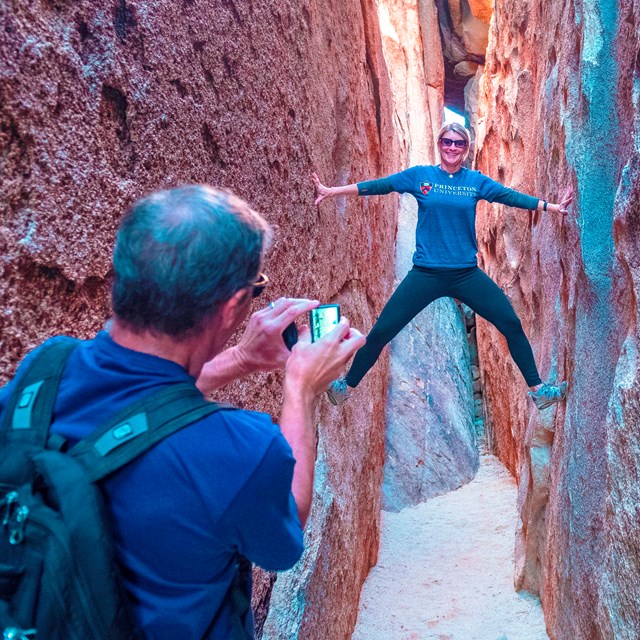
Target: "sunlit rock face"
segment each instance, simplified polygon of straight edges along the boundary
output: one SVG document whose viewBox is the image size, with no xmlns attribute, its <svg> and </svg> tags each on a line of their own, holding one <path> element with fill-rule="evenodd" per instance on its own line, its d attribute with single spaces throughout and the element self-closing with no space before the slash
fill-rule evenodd
<svg viewBox="0 0 640 640">
<path fill-rule="evenodd" d="M 336 200 L 316 208 L 310 174 L 315 169 L 327 184 L 343 184 L 368 176 L 389 174 L 400 168 L 390 86 L 384 61 L 377 13 L 366 3 L 350 0 L 333 4 L 290 1 L 267 3 L 192 0 L 102 3 L 53 1 L 49 2 L 10 2 L 3 14 L 3 38 L 0 47 L 0 200 L 2 204 L 2 369 L 5 381 L 22 355 L 48 336 L 63 333 L 90 338 L 109 316 L 110 254 L 116 228 L 126 206 L 145 193 L 185 183 L 205 182 L 234 190 L 275 225 L 275 240 L 264 267 L 272 282 L 261 304 L 285 294 L 341 302 L 343 311 L 356 327 L 368 328 L 391 291 L 397 210 L 392 198 Z M 271 598 L 303 638 L 346 638 L 354 624 L 361 584 L 377 553 L 387 366 L 385 360 L 367 377 L 361 394 L 343 411 L 321 402 L 317 415 L 320 460 L 312 518 L 306 534 L 309 550 L 294 573 L 301 588 L 292 598 L 281 597 L 291 584 L 281 575 Z M 277 419 L 280 400 L 280 374 L 257 376 L 218 395 L 242 406 L 268 411 Z M 270 590 L 262 580 L 257 599 L 259 628 L 264 621 Z M 276 637 L 286 637 L 274 624 Z"/>
<path fill-rule="evenodd" d="M 418 316 L 394 338 L 390 346 L 391 366 L 387 407 L 386 456 L 383 489 L 383 508 L 398 510 L 460 486 L 471 479 L 477 470 L 478 454 L 473 426 L 473 405 L 469 356 L 463 319 L 453 301 L 449 299 L 436 302 Z M 390 75 L 394 107 L 404 166 L 436 163 L 435 139 L 441 125 L 443 101 L 444 69 L 435 3 L 431 0 L 383 0 L 378 5 L 384 55 Z M 407 195 L 401 197 L 396 244 L 396 283 L 400 282 L 411 268 L 414 249 L 417 207 L 414 197 Z"/>
<path fill-rule="evenodd" d="M 440 127 L 443 109 L 444 71 L 441 39 L 438 30 L 438 16 L 434 0 L 381 0 L 378 4 L 378 16 L 382 37 L 382 51 L 388 70 L 392 93 L 392 105 L 401 147 L 401 162 L 404 166 L 432 162 L 434 155 L 434 139 Z"/>
<path fill-rule="evenodd" d="M 464 88 L 475 74 L 479 66 L 483 65 L 488 41 L 489 26 L 493 9 L 493 2 L 486 0 L 435 0 L 438 11 L 439 26 L 441 30 L 447 82 L 445 100 L 448 105 L 464 110 Z"/>
<path fill-rule="evenodd" d="M 611 638 L 627 640 L 640 637 L 640 537 L 638 530 L 640 487 L 638 308 L 640 265 L 640 191 L 638 67 L 640 4 L 591 0 L 571 3 L 505 2 L 497 4 L 480 98 L 478 167 L 497 180 L 555 203 L 566 185 L 574 188 L 575 202 L 568 216 L 510 210 L 494 205 L 480 209 L 478 227 L 483 266 L 510 296 L 530 338 L 542 376 L 570 381 L 567 404 L 538 415 L 525 396 L 527 389 L 510 360 L 504 340 L 488 324 L 478 321 L 478 338 L 485 390 L 499 456 L 520 479 L 520 503 L 523 522 L 517 545 L 517 583 L 522 587 L 540 591 L 551 638 Z"/>
</svg>

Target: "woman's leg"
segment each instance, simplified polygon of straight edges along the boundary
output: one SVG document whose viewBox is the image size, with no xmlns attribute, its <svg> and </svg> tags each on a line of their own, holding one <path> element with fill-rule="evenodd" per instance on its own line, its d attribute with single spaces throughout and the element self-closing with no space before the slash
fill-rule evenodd
<svg viewBox="0 0 640 640">
<path fill-rule="evenodd" d="M 366 345 L 358 351 L 351 367 L 346 377 L 346 382 L 349 387 L 355 387 L 377 360 L 384 346 L 390 341 L 422 310 L 431 302 L 443 295 L 441 279 L 435 274 L 421 271 L 414 268 L 407 274 L 385 306 L 381 314 L 368 335 Z"/>
<path fill-rule="evenodd" d="M 478 268 L 460 278 L 449 294 L 465 303 L 479 315 L 493 324 L 505 337 L 512 357 L 522 374 L 528 386 L 534 387 L 542 383 L 535 363 L 533 353 L 529 342 L 523 330 L 521 323 L 508 299 L 501 289 L 483 272 Z"/>
</svg>

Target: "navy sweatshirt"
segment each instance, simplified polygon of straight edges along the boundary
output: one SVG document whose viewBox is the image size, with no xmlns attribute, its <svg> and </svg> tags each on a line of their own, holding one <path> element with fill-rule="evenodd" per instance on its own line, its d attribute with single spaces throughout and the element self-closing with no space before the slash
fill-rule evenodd
<svg viewBox="0 0 640 640">
<path fill-rule="evenodd" d="M 416 250 L 413 257 L 414 264 L 422 267 L 448 269 L 471 267 L 476 265 L 477 243 L 475 228 L 476 204 L 481 199 L 523 209 L 537 209 L 538 199 L 505 187 L 478 171 L 462 168 L 452 175 L 435 166 L 415 166 L 382 179 L 358 183 L 359 195 L 366 196 L 387 194 L 393 192 L 413 194 L 418 203 L 418 221 L 416 231 Z"/>
</svg>

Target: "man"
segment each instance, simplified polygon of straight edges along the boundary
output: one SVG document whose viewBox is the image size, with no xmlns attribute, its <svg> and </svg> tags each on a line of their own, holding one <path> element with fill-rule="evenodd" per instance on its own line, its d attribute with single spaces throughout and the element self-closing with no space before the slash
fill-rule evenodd
<svg viewBox="0 0 640 640">
<path fill-rule="evenodd" d="M 242 375 L 286 365 L 280 427 L 266 415 L 242 410 L 221 410 L 175 433 L 102 483 L 114 530 L 118 559 L 137 623 L 149 640 L 230 638 L 234 614 L 229 591 L 239 554 L 270 571 L 293 567 L 302 553 L 302 532 L 312 501 L 315 447 L 312 413 L 315 399 L 341 371 L 365 339 L 345 321 L 323 339 L 312 344 L 305 327 L 290 355 L 282 341 L 281 332 L 295 317 L 319 304 L 315 300 L 281 299 L 253 315 L 239 344 L 223 352 L 222 348 L 247 315 L 253 298 L 268 282 L 260 272 L 270 231 L 266 221 L 231 194 L 203 186 L 189 186 L 156 193 L 136 203 L 126 214 L 118 232 L 114 254 L 113 317 L 107 329 L 73 350 L 63 375 L 54 409 L 52 430 L 75 443 L 127 406 L 169 384 L 192 382 L 206 393 Z M 0 392 L 0 414 L 10 393 L 11 383 Z M 252 620 L 249 614 L 244 626 L 252 634 Z M 250 594 L 250 576 L 244 587 Z"/>
</svg>

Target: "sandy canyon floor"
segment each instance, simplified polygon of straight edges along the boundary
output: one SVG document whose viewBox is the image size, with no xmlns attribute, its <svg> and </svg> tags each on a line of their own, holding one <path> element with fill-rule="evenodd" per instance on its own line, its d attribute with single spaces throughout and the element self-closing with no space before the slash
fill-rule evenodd
<svg viewBox="0 0 640 640">
<path fill-rule="evenodd" d="M 379 561 L 365 582 L 361 599 L 358 621 L 351 640 L 548 640 L 541 608 L 537 597 L 515 593 L 513 585 L 515 528 L 517 523 L 515 482 L 495 456 L 483 455 L 476 479 L 459 489 L 397 513 L 383 512 Z"/>
</svg>

